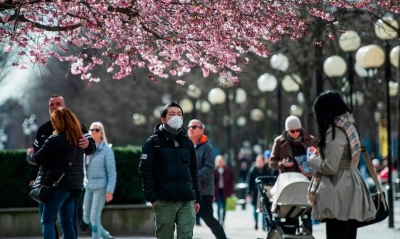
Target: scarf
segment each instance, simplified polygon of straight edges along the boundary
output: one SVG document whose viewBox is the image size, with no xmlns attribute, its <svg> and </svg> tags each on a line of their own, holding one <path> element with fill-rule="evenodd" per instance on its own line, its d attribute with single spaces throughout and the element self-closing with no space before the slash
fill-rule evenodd
<svg viewBox="0 0 400 239">
<path fill-rule="evenodd" d="M 289 133 L 286 132 L 285 139 L 286 137 L 286 139 L 289 143 L 292 142 L 302 142 L 303 138 L 301 135 L 297 138 L 295 139 L 290 136 Z"/>
<path fill-rule="evenodd" d="M 352 124 L 354 123 L 354 119 L 352 114 L 346 113 L 335 118 L 335 126 L 341 129 L 345 132 L 348 142 L 350 148 L 351 158 L 351 168 L 354 168 L 358 166 L 361 150 L 361 146 L 359 138 L 357 137 L 358 133 L 356 127 Z M 320 181 L 323 175 L 323 174 L 315 171 L 312 178 L 308 189 L 308 193 L 307 198 L 309 203 L 312 205 L 316 202 L 316 192 L 319 186 Z M 317 155 L 321 157 L 321 155 Z"/>
<path fill-rule="evenodd" d="M 169 126 L 166 124 L 161 124 L 159 128 L 160 130 L 164 130 L 174 136 L 175 136 L 182 132 L 183 130 L 183 128 L 182 127 L 178 129 L 174 129 Z"/>
</svg>

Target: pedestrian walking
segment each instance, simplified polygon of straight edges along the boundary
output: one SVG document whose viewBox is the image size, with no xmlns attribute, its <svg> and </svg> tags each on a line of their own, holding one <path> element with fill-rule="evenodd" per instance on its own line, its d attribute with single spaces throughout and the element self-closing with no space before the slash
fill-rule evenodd
<svg viewBox="0 0 400 239">
<path fill-rule="evenodd" d="M 251 197 L 252 201 L 251 202 L 253 206 L 253 212 L 255 224 L 255 230 L 258 230 L 258 225 L 259 215 L 257 211 L 258 207 L 258 199 L 259 197 L 258 190 L 255 183 L 256 178 L 262 176 L 274 176 L 274 170 L 265 165 L 265 160 L 263 156 L 264 155 L 258 155 L 256 158 L 255 165 L 250 171 L 247 181 L 248 185 L 249 185 L 247 194 Z M 266 228 L 266 220 L 264 216 L 262 214 L 262 228 L 265 232 Z"/>
<path fill-rule="evenodd" d="M 358 168 L 361 151 L 361 144 L 358 132 L 354 124 L 354 120 L 351 111 L 337 92 L 327 91 L 318 96 L 314 104 L 314 109 L 317 125 L 318 123 L 318 139 L 317 144 L 318 150 L 308 158 L 308 164 L 315 172 L 312 178 L 308 194 L 308 200 L 313 206 L 313 220 L 326 222 L 326 239 L 356 239 L 359 222 L 363 222 L 375 218 L 376 209 L 368 189 Z"/>
<path fill-rule="evenodd" d="M 53 134 L 54 128 L 50 120 L 39 127 L 34 141 L 33 148 L 34 152 L 38 152 L 43 145 L 46 140 Z M 96 150 L 96 146 L 94 141 L 84 125 L 80 123 L 81 128 L 82 136 L 79 142 L 79 147 L 85 150 L 85 154 L 89 155 L 93 154 Z M 50 115 L 55 110 L 60 107 L 66 107 L 65 101 L 63 97 L 54 93 L 49 100 L 48 106 Z M 29 186 L 32 186 L 38 174 L 39 169 L 39 165 L 32 165 L 31 170 L 30 180 Z M 44 204 L 39 202 L 39 214 L 42 221 L 42 213 Z M 74 228 L 77 234 L 76 217 L 77 207 L 74 210 Z M 57 222 L 55 218 L 54 225 L 56 232 L 56 238 L 59 238 L 55 222 Z M 75 200 L 75 206 L 79 198 L 78 194 Z"/>
<path fill-rule="evenodd" d="M 91 155 L 85 155 L 85 165 L 84 170 L 85 174 L 84 185 L 85 191 L 83 203 L 83 219 L 86 224 L 88 224 L 92 231 L 92 239 L 109 239 L 113 238 L 108 231 L 106 231 L 101 224 L 101 214 L 105 204 L 109 202 L 113 199 L 113 195 L 116 183 L 116 178 L 117 174 L 116 170 L 114 153 L 108 143 L 104 127 L 101 122 L 94 122 L 90 127 L 90 133 L 96 144 L 97 151 Z"/>
<path fill-rule="evenodd" d="M 156 239 L 172 239 L 174 236 L 175 224 L 177 228 L 177 239 L 192 239 L 195 220 L 195 214 L 199 212 L 201 199 L 197 175 L 196 155 L 193 144 L 187 135 L 186 130 L 182 127 L 183 123 L 183 109 L 176 103 L 172 102 L 161 108 L 161 123 L 156 125 L 154 134 L 146 141 L 142 148 L 142 153 L 139 166 L 139 172 L 142 182 L 142 187 L 145 199 L 152 204 L 154 211 L 156 231 Z"/>
<path fill-rule="evenodd" d="M 52 111 L 51 116 L 51 121 L 54 131 L 52 135 L 45 141 L 40 149 L 36 153 L 33 148 L 29 148 L 27 158 L 28 163 L 39 166 L 39 170 L 35 181 L 32 186 L 31 197 L 41 201 L 41 219 L 43 239 L 53 239 L 57 238 L 57 232 L 55 227 L 55 223 L 58 213 L 60 213 L 60 220 L 64 239 L 77 239 L 77 232 L 74 218 L 75 214 L 75 199 L 80 193 L 82 189 L 84 176 L 83 169 L 83 158 L 84 150 L 79 146 L 81 138 L 81 126 L 75 115 L 69 109 L 60 107 Z M 41 193 L 43 187 L 47 188 L 48 193 L 44 194 L 40 193 L 35 188 L 39 188 Z"/>
<path fill-rule="evenodd" d="M 222 226 L 214 217 L 213 212 L 213 202 L 215 186 L 214 185 L 214 174 L 215 162 L 213 148 L 207 137 L 204 133 L 205 126 L 200 120 L 194 119 L 189 122 L 188 133 L 189 137 L 193 143 L 195 150 L 197 162 L 199 184 L 200 184 L 201 195 L 201 199 L 199 215 L 201 218 L 210 229 L 217 239 L 227 239 L 226 235 Z"/>
<path fill-rule="evenodd" d="M 235 178 L 233 173 L 231 169 L 226 165 L 226 161 L 222 155 L 218 155 L 215 160 L 216 169 L 214 171 L 214 180 L 215 190 L 214 197 L 217 204 L 217 214 L 218 220 L 222 226 L 224 225 L 226 213 L 226 201 L 228 197 L 234 196 L 235 192 L 235 188 L 234 184 Z"/>
</svg>

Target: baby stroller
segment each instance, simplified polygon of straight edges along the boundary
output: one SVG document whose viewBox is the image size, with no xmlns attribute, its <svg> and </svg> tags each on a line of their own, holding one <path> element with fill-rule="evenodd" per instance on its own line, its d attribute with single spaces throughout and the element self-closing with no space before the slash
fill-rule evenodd
<svg viewBox="0 0 400 239">
<path fill-rule="evenodd" d="M 266 219 L 267 239 L 314 239 L 310 232 L 302 225 L 300 225 L 300 218 L 306 216 L 306 213 L 311 210 L 311 206 L 307 203 L 307 192 L 309 184 L 309 179 L 300 173 L 289 172 L 281 174 L 279 177 L 273 176 L 263 176 L 256 178 L 256 184 L 260 196 L 259 211 L 262 212 Z"/>
</svg>

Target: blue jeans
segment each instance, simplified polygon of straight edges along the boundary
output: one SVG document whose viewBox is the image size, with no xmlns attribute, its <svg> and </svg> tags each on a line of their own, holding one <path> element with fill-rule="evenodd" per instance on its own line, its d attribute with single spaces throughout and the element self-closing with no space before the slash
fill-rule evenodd
<svg viewBox="0 0 400 239">
<path fill-rule="evenodd" d="M 41 220 L 44 205 L 43 203 L 39 203 L 39 214 Z M 54 222 L 54 226 L 56 234 L 56 239 L 60 239 L 59 238 L 58 230 L 56 224 L 56 219 Z"/>
<path fill-rule="evenodd" d="M 43 238 L 46 239 L 57 239 L 56 233 L 57 234 L 55 227 L 55 221 L 57 218 L 58 213 L 60 213 L 60 223 L 63 231 L 64 239 L 76 239 L 77 237 L 73 224 L 74 208 L 74 198 L 71 194 L 71 191 L 69 189 L 61 187 L 54 187 L 50 200 L 47 204 L 41 204 L 41 218 Z"/>
<path fill-rule="evenodd" d="M 258 215 L 259 213 L 257 211 L 258 208 L 257 205 L 254 205 L 254 219 L 257 226 L 258 222 Z M 265 216 L 261 213 L 262 219 L 262 223 L 263 229 L 266 225 L 266 220 Z"/>
<path fill-rule="evenodd" d="M 216 201 L 217 205 L 217 214 L 219 222 L 222 223 L 224 222 L 226 213 L 226 200 L 224 200 L 222 194 L 221 196 L 221 192 L 219 196 L 218 196 Z"/>
<path fill-rule="evenodd" d="M 105 188 L 94 190 L 86 189 L 84 197 L 83 206 L 83 218 L 84 222 L 88 224 L 92 231 L 92 239 L 106 238 L 110 237 L 109 233 L 102 227 L 101 222 L 101 214 L 105 204 L 105 200 L 106 192 Z"/>
<path fill-rule="evenodd" d="M 79 198 L 80 197 L 76 197 L 74 200 L 74 208 L 73 223 L 74 230 L 76 235 L 76 239 L 78 238 L 78 232 L 76 219 L 77 215 L 77 202 Z M 39 203 L 39 211 L 40 219 L 42 214 L 44 205 L 43 203 Z M 55 220 L 54 224 L 56 235 L 56 239 L 60 239 L 59 238 L 58 230 L 56 225 L 56 221 Z"/>
</svg>

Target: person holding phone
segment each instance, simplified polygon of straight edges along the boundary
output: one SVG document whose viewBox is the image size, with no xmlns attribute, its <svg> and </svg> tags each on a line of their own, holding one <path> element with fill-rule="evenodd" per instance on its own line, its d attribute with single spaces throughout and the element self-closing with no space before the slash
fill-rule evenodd
<svg viewBox="0 0 400 239">
<path fill-rule="evenodd" d="M 312 175 L 308 175 L 303 172 L 301 165 L 298 164 L 296 157 L 303 157 L 307 158 L 307 152 L 309 147 L 315 147 L 316 144 L 313 136 L 309 134 L 306 130 L 302 128 L 301 122 L 299 118 L 295 116 L 291 115 L 286 119 L 285 124 L 285 129 L 282 134 L 275 139 L 271 154 L 270 163 L 270 168 L 278 169 L 280 173 L 291 172 L 297 172 L 302 173 L 311 178 Z M 311 211 L 306 219 L 302 219 L 305 226 L 312 234 L 312 228 Z"/>
</svg>

